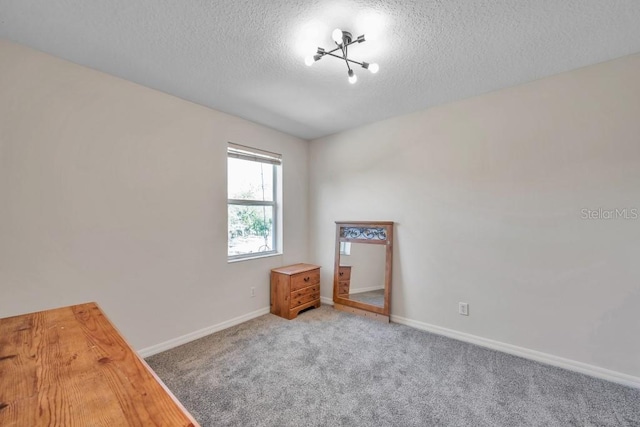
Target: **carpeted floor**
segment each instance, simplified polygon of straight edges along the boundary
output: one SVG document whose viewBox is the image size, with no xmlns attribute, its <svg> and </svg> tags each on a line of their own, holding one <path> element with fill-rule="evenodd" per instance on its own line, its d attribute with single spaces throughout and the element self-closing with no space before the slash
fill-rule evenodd
<svg viewBox="0 0 640 427">
<path fill-rule="evenodd" d="M 640 426 L 640 391 L 396 324 L 386 324 L 333 310 L 330 306 L 308 311 L 290 321 L 269 314 L 149 358 L 148 362 L 184 405 L 203 426 L 546 426 Z"/>
</svg>

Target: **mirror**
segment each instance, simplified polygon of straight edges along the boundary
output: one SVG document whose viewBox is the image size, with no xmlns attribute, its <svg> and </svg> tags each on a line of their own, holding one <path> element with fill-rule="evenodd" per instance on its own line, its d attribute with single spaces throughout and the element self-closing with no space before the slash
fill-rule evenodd
<svg viewBox="0 0 640 427">
<path fill-rule="evenodd" d="M 346 246 L 347 250 L 340 253 L 339 284 L 338 292 L 342 297 L 381 307 L 384 307 L 386 248 L 380 245 L 347 242 Z"/>
<path fill-rule="evenodd" d="M 393 222 L 336 222 L 336 258 L 334 276 L 334 305 L 336 309 L 375 318 L 384 321 L 389 321 L 389 314 L 391 287 L 391 266 L 393 231 Z"/>
</svg>

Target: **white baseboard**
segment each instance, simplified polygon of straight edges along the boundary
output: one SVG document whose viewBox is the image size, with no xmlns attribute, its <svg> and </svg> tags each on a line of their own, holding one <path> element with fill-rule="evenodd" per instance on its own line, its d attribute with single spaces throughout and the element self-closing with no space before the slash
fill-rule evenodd
<svg viewBox="0 0 640 427">
<path fill-rule="evenodd" d="M 352 294 L 362 293 L 371 291 L 380 290 L 384 290 L 384 287 L 374 286 L 375 287 L 359 288 L 355 289 L 350 288 L 349 293 Z"/>
<path fill-rule="evenodd" d="M 228 328 L 269 313 L 270 311 L 270 307 L 266 307 L 247 314 L 234 318 L 224 322 L 201 329 L 173 339 L 145 348 L 138 351 L 138 353 L 141 357 L 145 358 L 187 343 L 211 334 Z"/>
<path fill-rule="evenodd" d="M 330 305 L 333 306 L 334 304 L 333 299 L 328 297 L 325 297 L 321 296 L 320 299 L 322 304 Z"/>
<path fill-rule="evenodd" d="M 533 350 L 485 338 L 426 323 L 405 318 L 398 316 L 391 315 L 391 321 L 396 323 L 403 324 L 418 329 L 466 342 L 539 362 L 573 371 L 627 386 L 635 388 L 640 388 L 640 377 L 634 376 L 572 360 Z"/>
</svg>

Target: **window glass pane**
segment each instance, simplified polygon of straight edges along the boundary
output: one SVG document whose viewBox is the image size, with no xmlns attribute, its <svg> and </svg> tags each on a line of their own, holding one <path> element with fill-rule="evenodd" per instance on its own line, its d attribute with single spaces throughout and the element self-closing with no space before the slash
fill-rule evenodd
<svg viewBox="0 0 640 427">
<path fill-rule="evenodd" d="M 231 199 L 273 201 L 273 176 L 274 166 L 270 164 L 233 158 L 228 157 L 228 198 Z"/>
<path fill-rule="evenodd" d="M 254 206 L 238 205 L 228 204 L 228 230 L 229 234 L 228 245 L 228 255 L 231 256 L 248 254 L 253 253 L 267 252 L 275 250 L 274 245 L 273 206 Z"/>
</svg>

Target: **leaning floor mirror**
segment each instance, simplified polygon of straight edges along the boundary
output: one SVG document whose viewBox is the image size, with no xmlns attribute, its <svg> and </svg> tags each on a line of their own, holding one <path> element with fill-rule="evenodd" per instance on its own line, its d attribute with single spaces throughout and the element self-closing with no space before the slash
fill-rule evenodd
<svg viewBox="0 0 640 427">
<path fill-rule="evenodd" d="M 336 222 L 336 238 L 333 299 L 335 309 L 361 315 L 383 321 L 389 322 L 391 289 L 393 242 L 393 222 L 387 221 L 369 221 L 363 222 L 343 221 Z"/>
</svg>

